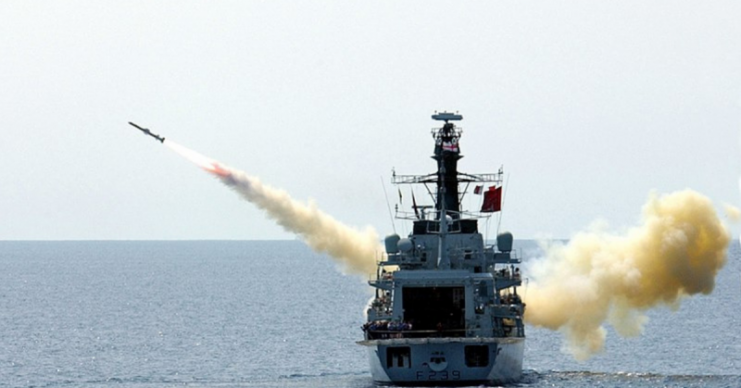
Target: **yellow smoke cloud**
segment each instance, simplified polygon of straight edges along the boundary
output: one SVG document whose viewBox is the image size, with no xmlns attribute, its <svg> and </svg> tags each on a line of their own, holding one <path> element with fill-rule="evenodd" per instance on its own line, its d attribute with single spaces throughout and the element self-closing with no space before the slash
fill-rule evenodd
<svg viewBox="0 0 741 388">
<path fill-rule="evenodd" d="M 725 204 L 724 207 L 725 212 L 728 219 L 733 222 L 737 222 L 741 221 L 741 210 L 738 208 L 734 206 L 729 204 Z"/>
<path fill-rule="evenodd" d="M 605 322 L 611 324 L 621 336 L 635 336 L 640 334 L 647 319 L 643 313 L 647 309 L 661 304 L 676 308 L 683 297 L 699 293 L 708 294 L 713 291 L 716 275 L 725 263 L 730 236 L 718 217 L 709 198 L 690 190 L 685 190 L 662 196 L 651 195 L 643 210 L 642 223 L 623 235 L 612 235 L 602 231 L 582 232 L 573 237 L 568 244 L 546 247 L 546 256 L 532 264 L 528 270 L 531 280 L 526 295 L 527 311 L 525 315 L 527 323 L 563 332 L 568 350 L 578 359 L 583 360 L 603 350 L 606 332 L 603 326 Z"/>
<path fill-rule="evenodd" d="M 377 234 L 373 228 L 367 227 L 362 231 L 347 226 L 320 210 L 311 202 L 305 204 L 293 199 L 284 191 L 262 184 L 260 180 L 245 173 L 222 164 L 174 142 L 166 139 L 165 144 L 179 154 L 213 175 L 240 194 L 244 198 L 266 212 L 266 214 L 286 230 L 296 234 L 315 251 L 328 254 L 340 262 L 351 272 L 370 275 L 376 272 L 376 260 L 383 251 Z"/>
</svg>

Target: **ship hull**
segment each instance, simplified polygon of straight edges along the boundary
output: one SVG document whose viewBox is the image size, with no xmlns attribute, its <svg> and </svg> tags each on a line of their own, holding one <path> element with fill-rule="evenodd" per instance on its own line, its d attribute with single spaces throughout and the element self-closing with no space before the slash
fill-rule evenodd
<svg viewBox="0 0 741 388">
<path fill-rule="evenodd" d="M 452 386 L 504 384 L 519 381 L 522 375 L 522 363 L 524 351 L 524 338 L 449 338 L 393 339 L 362 341 L 358 343 L 367 347 L 373 380 L 378 384 L 386 385 L 435 386 Z"/>
</svg>

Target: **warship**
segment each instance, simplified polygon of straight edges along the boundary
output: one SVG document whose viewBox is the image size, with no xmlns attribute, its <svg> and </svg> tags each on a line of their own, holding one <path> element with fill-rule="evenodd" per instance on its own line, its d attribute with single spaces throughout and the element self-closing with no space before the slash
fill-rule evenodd
<svg viewBox="0 0 741 388">
<path fill-rule="evenodd" d="M 479 220 L 489 220 L 493 213 L 501 210 L 503 174 L 501 167 L 497 173 L 473 174 L 459 172 L 457 166 L 460 154 L 460 140 L 463 130 L 454 123 L 464 119 L 459 113 L 437 112 L 431 117 L 443 125 L 430 131 L 435 142 L 433 159 L 438 163 L 436 172 L 425 175 L 392 175 L 392 183 L 396 185 L 423 185 L 434 205 L 418 205 L 413 193 L 411 211 L 397 208 L 396 218 L 412 222 L 410 234 L 406 237 L 393 234 L 385 238 L 385 253 L 368 285 L 375 287 L 375 297 L 367 304 L 367 320 L 362 327 L 364 339 L 357 343 L 367 348 L 373 381 L 380 385 L 423 386 L 451 386 L 504 384 L 518 381 L 521 377 L 525 338 L 523 319 L 525 306 L 517 292 L 522 283 L 519 267 L 520 259 L 513 247 L 513 236 L 509 232 L 497 234 L 495 245 L 488 245 L 479 230 Z M 463 211 L 461 205 L 470 187 L 475 195 L 483 195 L 481 210 Z"/>
</svg>

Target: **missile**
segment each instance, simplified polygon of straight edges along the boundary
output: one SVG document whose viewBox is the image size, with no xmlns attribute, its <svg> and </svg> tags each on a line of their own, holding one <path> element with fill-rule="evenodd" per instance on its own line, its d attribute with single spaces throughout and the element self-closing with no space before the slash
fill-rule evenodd
<svg viewBox="0 0 741 388">
<path fill-rule="evenodd" d="M 164 143 L 165 138 L 153 133 L 148 129 L 147 128 L 143 128 L 132 122 L 128 123 L 141 131 L 145 134 L 153 137 L 162 143 Z"/>
</svg>

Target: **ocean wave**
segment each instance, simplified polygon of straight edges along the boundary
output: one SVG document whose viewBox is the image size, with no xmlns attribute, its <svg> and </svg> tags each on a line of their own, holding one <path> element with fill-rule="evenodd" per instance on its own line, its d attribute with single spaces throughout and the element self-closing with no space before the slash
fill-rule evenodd
<svg viewBox="0 0 741 388">
<path fill-rule="evenodd" d="M 741 386 L 741 375 L 697 375 L 687 374 L 669 375 L 653 373 L 615 372 L 567 371 L 541 371 L 525 370 L 523 376 L 523 380 L 515 386 L 530 387 L 530 388 L 543 387 L 591 387 L 614 386 L 649 387 L 685 387 L 689 388 L 700 387 L 736 387 Z"/>
</svg>

